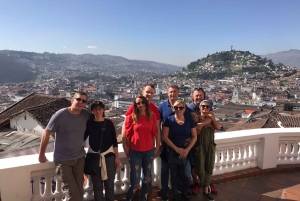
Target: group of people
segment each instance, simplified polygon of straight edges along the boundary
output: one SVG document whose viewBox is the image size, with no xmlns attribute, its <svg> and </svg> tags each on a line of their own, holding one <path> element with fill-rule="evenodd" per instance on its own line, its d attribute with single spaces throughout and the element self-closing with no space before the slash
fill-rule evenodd
<svg viewBox="0 0 300 201">
<path fill-rule="evenodd" d="M 190 185 L 190 178 L 192 174 L 194 182 L 192 192 L 196 195 L 199 191 L 199 184 L 197 176 L 201 182 L 203 189 L 203 196 L 210 201 L 214 200 L 210 193 L 212 190 L 216 191 L 210 183 L 214 165 L 216 145 L 214 142 L 214 131 L 220 129 L 220 125 L 216 120 L 209 101 L 204 99 L 206 94 L 202 88 L 196 88 L 193 92 L 193 102 L 187 106 L 183 100 L 178 100 L 179 90 L 178 86 L 173 85 L 168 88 L 168 100 L 160 104 L 158 109 L 151 101 L 155 92 L 154 86 L 150 84 L 145 86 L 141 94 L 134 99 L 134 104 L 130 106 L 126 113 L 126 117 L 124 126 L 122 130 L 123 142 L 123 147 L 126 155 L 129 159 L 131 169 L 130 174 L 131 185 L 128 191 L 126 199 L 128 201 L 133 199 L 136 190 L 140 189 L 140 183 L 141 173 L 143 173 L 142 184 L 142 188 L 139 200 L 146 201 L 151 179 L 151 167 L 153 159 L 160 154 L 161 160 L 161 195 L 162 201 L 169 200 L 168 191 L 169 173 L 171 173 L 171 181 L 174 201 L 180 200 L 178 193 L 180 190 L 183 201 L 188 201 L 190 194 L 188 190 Z"/>
<path fill-rule="evenodd" d="M 103 190 L 105 187 L 105 201 L 114 201 L 114 182 L 116 167 L 120 166 L 120 162 L 118 154 L 118 147 L 115 127 L 112 121 L 104 118 L 105 105 L 100 101 L 94 101 L 91 105 L 91 110 L 90 112 L 85 109 L 87 102 L 87 94 L 83 92 L 76 92 L 72 98 L 70 107 L 61 109 L 52 116 L 43 134 L 40 145 L 39 156 L 39 162 L 43 163 L 48 161 L 45 155 L 46 149 L 49 142 L 49 137 L 53 132 L 55 135 L 54 154 L 53 158 L 56 166 L 56 173 L 60 180 L 65 193 L 65 200 L 70 201 L 83 201 L 83 195 L 84 172 L 85 156 L 86 154 L 84 149 L 85 141 L 89 137 L 89 144 L 88 153 L 99 153 L 100 157 L 98 172 L 96 175 L 90 175 L 93 184 L 94 198 L 97 201 L 104 201 Z"/>
<path fill-rule="evenodd" d="M 168 191 L 169 173 L 171 173 L 171 181 L 174 201 L 179 200 L 178 190 L 181 194 L 184 201 L 188 201 L 191 174 L 194 181 L 192 192 L 195 194 L 199 192 L 199 186 L 198 177 L 203 187 L 203 196 L 208 200 L 214 200 L 210 194 L 210 178 L 213 170 L 215 153 L 214 131 L 220 129 L 220 125 L 216 120 L 209 101 L 204 99 L 205 93 L 202 88 L 195 89 L 193 93 L 193 102 L 187 106 L 183 100 L 178 100 L 179 88 L 173 85 L 168 88 L 168 100 L 160 104 L 158 109 L 151 101 L 156 90 L 153 85 L 149 84 L 144 87 L 141 95 L 136 96 L 133 103 L 125 113 L 126 117 L 122 129 L 122 137 L 124 152 L 129 159 L 130 167 L 130 187 L 127 193 L 126 200 L 132 200 L 136 191 L 140 188 L 140 180 L 142 176 L 142 186 L 140 196 L 141 201 L 147 200 L 151 179 L 151 171 L 153 159 L 157 156 L 161 156 L 161 197 L 163 201 L 168 200 Z M 104 105 L 100 100 L 92 103 L 90 113 L 85 109 L 87 101 L 87 94 L 83 92 L 76 92 L 71 100 L 71 106 L 57 111 L 51 118 L 43 134 L 40 146 L 39 161 L 42 163 L 47 161 L 45 154 L 50 135 L 55 133 L 54 158 L 57 175 L 61 181 L 67 201 L 83 201 L 83 191 L 85 152 L 84 148 L 85 140 L 89 137 L 89 144 L 88 153 L 100 153 L 99 175 L 91 175 L 95 201 L 104 201 L 103 190 L 105 188 L 105 201 L 114 201 L 114 182 L 116 167 L 120 166 L 115 128 L 111 120 L 105 118 Z"/>
</svg>

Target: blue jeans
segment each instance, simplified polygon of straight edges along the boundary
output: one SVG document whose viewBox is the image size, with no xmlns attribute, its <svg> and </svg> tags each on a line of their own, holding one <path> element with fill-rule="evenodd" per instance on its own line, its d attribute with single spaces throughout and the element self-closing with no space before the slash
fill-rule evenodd
<svg viewBox="0 0 300 201">
<path fill-rule="evenodd" d="M 129 161 L 130 165 L 130 180 L 131 184 L 126 197 L 126 201 L 129 201 L 133 199 L 135 191 L 139 189 L 140 182 L 141 176 L 141 169 L 142 169 L 144 177 L 142 184 L 142 189 L 140 197 L 140 201 L 145 201 L 147 200 L 147 196 L 149 189 L 151 181 L 151 167 L 153 162 L 154 154 L 154 149 L 151 149 L 151 150 L 143 152 L 132 150 L 130 150 L 130 157 Z"/>
<path fill-rule="evenodd" d="M 169 165 L 165 160 L 161 159 L 161 184 L 162 188 L 161 189 L 161 193 L 163 198 L 167 198 L 168 196 L 169 186 L 168 188 L 169 178 Z"/>
<path fill-rule="evenodd" d="M 182 195 L 185 196 L 187 195 L 189 187 L 190 182 L 191 170 L 191 165 L 188 159 L 187 162 L 183 165 L 169 164 L 169 166 L 171 174 L 171 181 L 173 194 L 174 196 L 178 194 L 178 191 L 180 180 L 182 185 L 180 190 L 182 191 Z"/>
</svg>

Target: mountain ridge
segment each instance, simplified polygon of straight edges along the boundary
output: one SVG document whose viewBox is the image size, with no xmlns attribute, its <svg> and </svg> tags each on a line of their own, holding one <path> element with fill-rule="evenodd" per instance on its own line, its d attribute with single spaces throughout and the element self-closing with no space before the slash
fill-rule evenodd
<svg viewBox="0 0 300 201">
<path fill-rule="evenodd" d="M 25 69 L 34 72 L 38 75 L 42 75 L 39 77 L 52 78 L 58 75 L 58 77 L 64 76 L 69 77 L 74 75 L 62 74 L 55 74 L 55 71 L 79 71 L 83 73 L 79 76 L 86 76 L 91 77 L 92 72 L 100 74 L 103 76 L 113 77 L 118 78 L 122 76 L 128 77 L 144 75 L 146 71 L 150 77 L 153 76 L 162 76 L 171 74 L 183 68 L 181 67 L 170 64 L 161 63 L 153 61 L 137 60 L 131 60 L 124 57 L 105 54 L 100 55 L 88 54 L 83 54 L 79 55 L 67 53 L 62 54 L 58 54 L 46 52 L 42 53 L 28 52 L 8 50 L 0 50 L 1 58 L 9 58 L 15 62 L 10 65 L 16 65 L 16 63 L 21 63 L 30 67 Z M 20 80 L 18 73 L 14 72 L 11 77 L 10 81 L 13 82 Z M 5 67 L 1 67 L 1 59 L 0 62 L 0 70 Z M 0 74 L 0 83 L 3 77 Z M 27 81 L 30 81 L 29 76 Z M 6 70 L 10 69 L 5 68 Z"/>
<path fill-rule="evenodd" d="M 300 68 L 300 50 L 296 49 L 289 49 L 291 50 L 276 52 L 274 53 L 270 53 L 265 55 L 261 55 L 261 57 L 265 57 L 269 59 L 271 59 L 276 63 L 281 63 L 288 66 Z"/>
</svg>

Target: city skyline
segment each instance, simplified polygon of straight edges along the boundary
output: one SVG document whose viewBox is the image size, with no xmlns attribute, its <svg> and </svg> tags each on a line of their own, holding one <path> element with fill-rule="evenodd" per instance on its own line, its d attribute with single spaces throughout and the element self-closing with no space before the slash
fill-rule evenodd
<svg viewBox="0 0 300 201">
<path fill-rule="evenodd" d="M 148 60 L 180 66 L 185 66 L 191 62 L 216 52 L 230 50 L 231 44 L 235 50 L 249 51 L 255 54 L 262 55 L 292 49 L 300 49 L 300 42 L 299 38 L 300 32 L 300 1 L 260 1 L 256 0 L 247 2 L 234 0 L 224 2 L 207 0 L 201 1 L 143 1 L 132 0 L 120 1 L 99 1 L 93 0 L 85 2 L 81 1 L 45 2 L 35 1 L 5 0 L 0 2 L 0 49 L 19 50 L 33 52 L 41 52 L 84 54 L 88 53 L 95 54 L 106 54 L 125 57 L 129 59 Z"/>
</svg>

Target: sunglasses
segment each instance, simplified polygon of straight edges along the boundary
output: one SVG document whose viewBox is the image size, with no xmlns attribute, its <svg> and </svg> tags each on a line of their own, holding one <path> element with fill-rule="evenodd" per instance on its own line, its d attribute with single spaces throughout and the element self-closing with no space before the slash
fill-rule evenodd
<svg viewBox="0 0 300 201">
<path fill-rule="evenodd" d="M 211 107 L 208 105 L 201 105 L 202 108 L 207 108 L 207 109 Z"/>
<path fill-rule="evenodd" d="M 174 108 L 173 106 L 174 110 L 179 110 L 181 111 L 185 108 L 182 106 L 174 106 Z"/>
<path fill-rule="evenodd" d="M 87 100 L 79 98 L 73 98 L 78 102 L 87 103 Z"/>
<path fill-rule="evenodd" d="M 143 104 L 144 106 L 145 102 L 146 101 L 142 101 L 140 102 L 136 102 L 136 106 L 137 105 Z"/>
</svg>

